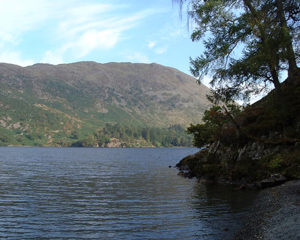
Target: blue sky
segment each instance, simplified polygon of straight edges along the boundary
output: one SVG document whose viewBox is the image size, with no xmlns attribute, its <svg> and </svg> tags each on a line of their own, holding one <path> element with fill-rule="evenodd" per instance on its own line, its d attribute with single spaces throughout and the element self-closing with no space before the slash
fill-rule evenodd
<svg viewBox="0 0 300 240">
<path fill-rule="evenodd" d="M 81 61 L 95 61 L 101 63 L 113 62 L 156 63 L 176 68 L 189 74 L 189 57 L 195 57 L 201 54 L 201 43 L 193 43 L 190 38 L 190 33 L 187 28 L 186 18 L 179 19 L 179 5 L 173 5 L 172 0 L 154 0 L 148 1 L 138 0 L 21 0 L 0 0 L 0 62 L 10 63 L 22 66 L 32 65 L 36 63 L 47 63 L 54 64 L 69 63 Z"/>
</svg>

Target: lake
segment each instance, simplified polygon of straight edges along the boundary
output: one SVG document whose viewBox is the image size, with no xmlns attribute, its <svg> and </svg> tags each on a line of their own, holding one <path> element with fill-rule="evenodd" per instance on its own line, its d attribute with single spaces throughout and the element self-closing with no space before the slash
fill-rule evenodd
<svg viewBox="0 0 300 240">
<path fill-rule="evenodd" d="M 196 179 L 186 179 L 177 175 L 178 170 L 173 167 L 184 157 L 199 150 L 195 148 L 66 148 L 29 148 L 1 147 L 0 152 L 0 239 L 210 239 L 231 239 L 232 234 L 239 228 L 247 209 L 253 201 L 257 193 L 253 191 L 235 191 L 232 186 L 198 183 Z"/>
</svg>

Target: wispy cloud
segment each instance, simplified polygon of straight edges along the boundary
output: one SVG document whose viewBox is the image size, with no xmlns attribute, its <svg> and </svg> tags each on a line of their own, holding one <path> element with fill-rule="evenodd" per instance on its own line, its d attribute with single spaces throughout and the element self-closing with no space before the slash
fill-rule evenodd
<svg viewBox="0 0 300 240">
<path fill-rule="evenodd" d="M 152 49 L 156 44 L 156 41 L 149 41 L 148 46 L 147 44 L 148 48 Z"/>
<path fill-rule="evenodd" d="M 27 1 L 21 0 L 0 0 L 0 12 L 1 16 L 0 27 L 0 51 L 7 50 L 6 56 L 11 56 L 20 57 L 19 62 L 21 62 L 22 53 L 15 54 L 14 48 L 22 43 L 25 44 L 28 39 L 24 39 L 24 34 L 30 31 L 40 31 L 44 38 L 49 42 L 50 46 L 45 51 L 42 58 L 36 61 L 54 63 L 63 62 L 67 55 L 71 55 L 73 60 L 79 59 L 87 55 L 96 50 L 108 50 L 115 47 L 121 41 L 132 36 L 126 35 L 127 31 L 139 25 L 146 18 L 156 13 L 159 10 L 149 9 L 133 12 L 132 13 L 129 5 L 119 4 L 106 4 L 94 2 L 83 2 L 79 0 L 31 0 Z"/>
<path fill-rule="evenodd" d="M 54 50 L 49 50 L 45 52 L 43 57 L 41 61 L 43 63 L 59 64 L 64 62 L 63 60 L 63 56 L 66 50 L 62 48 Z"/>
<path fill-rule="evenodd" d="M 160 55 L 168 52 L 169 47 L 176 42 L 179 42 L 183 39 L 188 37 L 188 32 L 185 23 L 181 22 L 177 14 L 179 13 L 174 13 L 168 22 L 158 28 L 158 31 L 152 36 L 152 39 L 156 39 L 148 42 L 147 47 L 153 51 L 153 53 Z"/>
<path fill-rule="evenodd" d="M 20 40 L 20 35 L 26 31 L 31 30 L 38 27 L 42 22 L 48 18 L 47 9 L 48 4 L 46 1 L 42 0 L 20 1 L 22 0 L 0 0 L 0 13 L 1 17 L 0 26 L 0 40 L 5 42 L 18 43 Z"/>
<path fill-rule="evenodd" d="M 0 52 L 2 52 L 0 58 L 2 62 L 15 63 L 24 66 L 34 63 L 34 60 L 24 60 L 21 50 L 15 50 L 22 42 L 26 41 L 23 35 L 29 32 L 41 29 L 47 22 L 51 22 L 51 18 L 55 17 L 54 11 L 57 7 L 60 1 L 54 0 L 50 2 L 45 0 L 32 0 L 28 1 L 16 0 L 0 0 L 0 13 L 1 17 L 0 26 Z"/>
<path fill-rule="evenodd" d="M 14 63 L 14 64 L 22 66 L 26 66 L 34 64 L 34 62 L 32 60 L 28 59 L 23 59 L 20 52 L 12 51 L 8 52 L 2 52 L 0 55 L 0 62 L 10 63 Z"/>
<path fill-rule="evenodd" d="M 86 3 L 85 5 L 81 4 L 82 5 L 73 6 L 68 9 L 64 11 L 64 15 L 60 17 L 57 28 L 56 35 L 57 38 L 64 38 L 73 37 L 83 33 L 83 32 L 88 31 L 92 29 L 101 29 L 111 27 L 111 23 L 115 21 L 114 17 L 110 17 L 110 12 L 119 8 L 117 6 L 106 4 L 90 4 Z"/>
<path fill-rule="evenodd" d="M 189 37 L 189 33 L 187 28 L 186 23 L 182 22 L 177 18 L 174 15 L 172 21 L 168 22 L 160 32 L 161 36 L 162 36 L 161 38 L 168 41 L 172 41 L 175 39 L 179 39 Z"/>
<path fill-rule="evenodd" d="M 123 5 L 114 6 L 116 5 L 99 4 L 95 5 L 91 5 L 81 6 L 70 9 L 68 14 L 59 25 L 57 34 L 58 39 L 63 38 L 64 44 L 59 52 L 63 55 L 67 51 L 72 54 L 75 59 L 81 58 L 96 50 L 108 50 L 116 46 L 121 41 L 129 37 L 125 35 L 126 30 L 132 29 L 140 23 L 142 19 L 150 15 L 155 14 L 155 11 L 151 10 L 146 10 L 132 14 L 123 16 L 114 12 L 119 9 L 125 9 L 128 7 Z M 74 22 L 73 19 L 77 19 Z"/>
<path fill-rule="evenodd" d="M 156 48 L 155 51 L 156 54 L 162 54 L 166 52 L 167 52 L 168 48 L 167 46 L 163 46 L 163 47 Z"/>
<path fill-rule="evenodd" d="M 150 59 L 146 55 L 139 52 L 135 52 L 131 54 L 126 57 L 128 61 L 134 62 L 149 63 L 150 63 Z"/>
</svg>

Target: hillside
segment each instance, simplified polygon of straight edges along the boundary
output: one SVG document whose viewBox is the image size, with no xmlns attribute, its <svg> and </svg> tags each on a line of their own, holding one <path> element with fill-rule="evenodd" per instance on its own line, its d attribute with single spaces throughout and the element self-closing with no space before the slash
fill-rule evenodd
<svg viewBox="0 0 300 240">
<path fill-rule="evenodd" d="M 242 188 L 253 187 L 263 188 L 279 184 L 289 180 L 300 178 L 300 115 L 299 111 L 300 107 L 300 77 L 297 76 L 282 83 L 282 95 L 280 99 L 274 90 L 266 96 L 266 97 L 252 105 L 247 107 L 245 110 L 235 117 L 235 121 L 239 126 L 239 132 L 234 122 L 229 122 L 222 125 L 218 130 L 214 142 L 194 155 L 185 158 L 177 165 L 182 171 L 182 175 L 196 176 L 200 179 L 206 179 L 239 184 Z"/>
<path fill-rule="evenodd" d="M 74 141 L 86 137 L 107 123 L 112 124 L 118 123 L 128 126 L 166 128 L 176 124 L 185 126 L 191 123 L 199 122 L 205 109 L 210 105 L 205 97 L 209 90 L 206 86 L 198 86 L 194 78 L 175 69 L 154 64 L 111 63 L 103 64 L 92 62 L 79 62 L 79 63 L 55 65 L 41 64 L 25 67 L 8 64 L 0 64 L 0 80 L 1 84 L 0 97 L 0 140 L 3 145 L 46 145 L 50 146 L 69 145 Z"/>
</svg>

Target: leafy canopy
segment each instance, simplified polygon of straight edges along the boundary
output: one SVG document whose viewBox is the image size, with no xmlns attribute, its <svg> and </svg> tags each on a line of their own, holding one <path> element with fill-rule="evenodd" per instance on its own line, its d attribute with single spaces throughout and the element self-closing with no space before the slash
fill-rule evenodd
<svg viewBox="0 0 300 240">
<path fill-rule="evenodd" d="M 199 79 L 199 84 L 204 75 L 212 75 L 211 85 L 215 91 L 215 96 L 221 96 L 227 99 L 242 99 L 247 100 L 250 94 L 257 94 L 273 86 L 280 92 L 280 76 L 284 71 L 288 71 L 290 76 L 299 75 L 299 69 L 297 66 L 300 54 L 299 48 L 300 28 L 300 7 L 299 0 L 181 0 L 172 0 L 179 3 L 182 9 L 183 4 L 187 2 L 188 6 L 187 10 L 189 19 L 194 25 L 193 31 L 191 37 L 193 41 L 203 41 L 205 51 L 199 56 L 191 60 L 191 71 L 193 75 Z"/>
<path fill-rule="evenodd" d="M 203 120 L 203 124 L 195 124 L 197 125 L 191 124 L 187 129 L 188 133 L 193 135 L 193 145 L 200 148 L 207 144 L 210 144 L 218 139 L 218 135 L 223 125 L 224 124 L 232 121 L 233 118 L 240 113 L 242 109 L 238 106 L 233 104 L 229 104 L 225 106 L 220 106 L 214 105 L 209 109 L 204 112 Z"/>
</svg>

